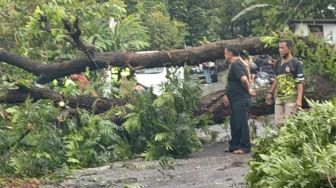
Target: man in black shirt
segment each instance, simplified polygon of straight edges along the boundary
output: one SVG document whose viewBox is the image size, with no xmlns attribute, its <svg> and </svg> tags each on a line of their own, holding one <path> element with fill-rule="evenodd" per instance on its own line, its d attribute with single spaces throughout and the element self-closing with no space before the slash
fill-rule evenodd
<svg viewBox="0 0 336 188">
<path fill-rule="evenodd" d="M 254 58 L 253 62 L 257 65 L 257 71 L 260 72 L 260 71 L 265 72 L 269 74 L 274 75 L 274 70 L 272 62 L 272 57 L 268 55 L 258 55 Z"/>
<path fill-rule="evenodd" d="M 250 137 L 248 123 L 248 109 L 250 105 L 251 101 L 251 97 L 256 95 L 255 91 L 251 87 L 248 77 L 248 72 L 247 68 L 243 62 L 237 50 L 233 48 L 226 48 L 224 52 L 225 59 L 230 63 L 230 67 L 228 75 L 228 84 L 226 90 L 226 96 L 224 96 L 224 105 L 226 106 L 230 105 L 231 111 L 230 119 L 231 137 L 230 145 L 229 150 L 236 154 L 242 154 L 250 152 L 251 146 L 250 141 Z"/>
</svg>

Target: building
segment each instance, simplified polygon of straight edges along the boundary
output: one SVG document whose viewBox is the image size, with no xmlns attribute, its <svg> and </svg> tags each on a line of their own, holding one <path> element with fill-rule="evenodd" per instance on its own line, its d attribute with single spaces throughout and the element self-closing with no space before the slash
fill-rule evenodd
<svg viewBox="0 0 336 188">
<path fill-rule="evenodd" d="M 313 19 L 311 20 L 294 20 L 290 21 L 289 25 L 293 30 L 295 34 L 295 35 L 304 37 L 309 35 L 307 34 L 311 33 L 314 34 L 320 37 L 325 39 L 328 43 L 335 44 L 336 46 L 336 19 Z"/>
</svg>

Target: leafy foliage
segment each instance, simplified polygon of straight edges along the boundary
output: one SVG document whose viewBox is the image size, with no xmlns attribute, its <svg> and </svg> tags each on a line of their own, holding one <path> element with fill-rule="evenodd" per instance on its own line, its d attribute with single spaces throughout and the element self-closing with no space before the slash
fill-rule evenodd
<svg viewBox="0 0 336 188">
<path fill-rule="evenodd" d="M 69 36 L 63 25 L 63 19 L 69 19 L 72 23 L 78 16 L 84 42 L 95 46 L 97 53 L 108 51 L 133 51 L 145 49 L 161 50 L 172 48 L 181 48 L 184 44 L 193 45 L 222 38 L 232 38 L 240 34 L 247 36 L 253 33 L 258 34 L 281 28 L 287 24 L 286 19 L 311 17 L 331 18 L 330 11 L 325 8 L 329 5 L 335 6 L 334 1 L 281 1 L 277 0 L 255 1 L 221 0 L 202 1 L 180 0 L 173 1 L 139 0 L 83 0 L 33 0 L 29 1 L 13 0 L 1 0 L 0 5 L 1 11 L 0 46 L 43 63 L 52 63 L 69 59 L 82 55 L 63 39 Z M 128 98 L 129 105 L 114 108 L 105 114 L 96 115 L 91 112 L 78 109 L 78 113 L 64 119 L 62 115 L 67 109 L 57 107 L 50 101 L 43 100 L 33 103 L 29 99 L 22 105 L 0 105 L 0 177 L 40 176 L 54 174 L 69 169 L 101 165 L 110 161 L 128 159 L 135 156 L 141 155 L 148 159 L 160 159 L 185 157 L 195 150 L 200 149 L 200 143 L 195 133 L 195 127 L 201 127 L 206 125 L 208 117 L 197 115 L 201 91 L 186 70 L 185 80 L 180 80 L 170 72 L 169 81 L 163 85 L 163 94 L 159 96 L 154 95 L 151 90 L 136 95 L 132 90 L 134 83 L 129 82 L 109 83 L 101 79 L 102 73 L 88 73 L 94 87 L 99 93 L 107 84 L 112 91 L 108 97 Z M 282 133 L 290 136 L 276 138 L 277 133 L 260 141 L 257 152 L 258 156 L 252 164 L 252 171 L 248 176 L 251 185 L 282 185 L 282 177 L 288 178 L 294 186 L 316 186 L 317 182 L 327 186 L 335 181 L 335 166 L 334 127 L 329 130 L 326 126 L 334 123 L 333 112 L 329 104 L 320 105 L 328 111 L 313 108 L 308 114 L 304 114 L 305 120 L 300 119 L 292 121 L 300 125 L 315 123 L 305 131 L 303 126 L 292 126 L 290 122 Z M 303 58 L 308 74 L 319 73 L 326 74 L 335 80 L 335 53 L 327 44 L 311 36 L 308 47 L 302 40 L 287 32 L 288 37 L 293 39 L 297 45 L 295 54 Z M 14 88 L 18 84 L 29 87 L 34 79 L 32 75 L 24 71 L 4 64 L 0 62 L 0 90 Z M 54 85 L 54 91 L 72 95 L 87 94 L 91 91 L 82 91 L 68 80 L 64 82 L 64 86 Z M 233 23 L 231 19 L 242 9 L 255 3 L 266 3 L 271 5 L 259 12 L 246 12 L 249 16 L 241 17 Z M 126 120 L 121 127 L 111 122 L 111 116 Z M 274 37 L 264 38 L 273 46 L 281 36 L 275 33 Z M 46 30 L 46 26 L 40 20 L 42 15 L 47 15 L 51 31 Z M 264 177 L 273 184 L 262 181 Z M 323 127 L 317 127 L 318 123 L 323 123 Z M 280 175 L 281 179 L 275 179 L 276 175 Z M 325 138 L 327 133 L 333 136 Z M 269 145 L 275 148 L 269 151 Z M 296 175 L 301 182 L 294 179 Z M 280 159 L 273 158 L 279 155 Z"/>
<path fill-rule="evenodd" d="M 80 24 L 82 31 L 82 36 L 85 42 L 91 44 L 93 43 L 98 51 L 119 50 L 125 50 L 140 49 L 148 46 L 146 39 L 148 38 L 147 31 L 136 18 L 130 16 L 126 17 L 126 12 L 125 5 L 120 1 L 112 0 L 101 3 L 94 1 L 85 1 L 85 3 L 77 1 L 53 1 L 46 3 L 41 3 L 37 5 L 32 15 L 24 28 L 20 33 L 19 41 L 25 42 L 19 45 L 21 49 L 20 53 L 32 57 L 37 57 L 47 62 L 51 60 L 63 58 L 64 59 L 73 58 L 78 52 L 73 50 L 73 48 L 65 39 L 68 33 L 63 26 L 63 19 L 69 19 L 72 23 L 76 18 L 80 18 Z M 46 15 L 49 23 L 50 32 L 41 32 L 41 15 Z M 28 36 L 32 37 L 33 40 L 24 40 Z"/>
<path fill-rule="evenodd" d="M 12 174 L 18 176 L 26 176 L 30 177 L 50 174 L 59 169 L 63 169 L 69 167 L 86 167 L 105 163 L 112 160 L 127 158 L 128 154 L 127 147 L 123 145 L 124 143 L 118 135 L 118 127 L 109 121 L 97 115 L 91 115 L 85 111 L 80 111 L 79 117 L 66 120 L 59 118 L 61 114 L 60 109 L 54 107 L 53 103 L 49 101 L 39 101 L 33 104 L 28 99 L 22 107 L 15 106 L 2 111 L 0 130 L 1 137 L 0 140 L 1 162 L 0 167 L 2 172 L 1 176 L 8 176 Z M 118 146 L 121 147 L 116 150 L 114 149 Z"/>
<path fill-rule="evenodd" d="M 14 106 L 16 107 L 6 108 L 3 112 L 2 122 L 0 126 L 0 130 L 1 138 L 0 136 L 1 168 L 2 176 L 9 173 L 14 173 L 21 176 L 27 175 L 28 176 L 48 174 L 52 168 L 54 170 L 60 166 L 61 157 L 59 159 L 59 155 L 62 151 L 58 149 L 62 147 L 60 138 L 56 130 L 55 132 L 53 123 L 55 120 L 55 116 L 59 111 L 48 101 L 40 101 L 36 103 L 31 103 L 28 99 L 22 107 Z"/>
<path fill-rule="evenodd" d="M 106 47 L 105 46 L 104 51 L 116 51 L 120 50 L 124 51 L 137 50 L 143 49 L 150 46 L 149 40 L 149 36 L 147 30 L 148 29 L 141 25 L 141 21 L 137 18 L 131 15 L 126 17 L 118 24 L 118 22 L 115 27 L 110 29 L 112 29 L 112 32 L 111 37 L 109 40 L 108 37 L 102 39 L 102 43 L 103 41 L 107 43 Z M 112 44 L 107 44 L 110 40 Z"/>
<path fill-rule="evenodd" d="M 243 36 L 246 37 L 251 35 L 253 27 L 251 27 L 251 21 L 252 16 L 245 17 L 241 17 L 240 19 L 233 21 L 230 20 L 243 9 L 242 0 L 211 0 L 212 8 L 210 13 L 211 17 L 207 20 L 210 22 L 209 29 L 219 36 L 223 39 L 230 39 L 235 38 L 239 36 Z M 260 16 L 259 19 L 262 19 L 262 16 Z"/>
<path fill-rule="evenodd" d="M 123 147 L 126 150 L 122 153 L 116 152 L 115 154 L 113 150 L 119 144 L 123 146 L 123 142 L 118 134 L 119 127 L 108 120 L 106 120 L 101 117 L 97 115 L 91 115 L 84 111 L 82 111 L 79 121 L 75 119 L 67 123 L 69 133 L 64 136 L 64 140 L 66 151 L 67 162 L 72 165 L 80 167 L 94 166 L 104 164 L 112 160 L 119 159 L 123 159 L 130 155 L 126 152 L 128 147 Z"/>
<path fill-rule="evenodd" d="M 336 57 L 335 48 L 329 44 L 327 43 L 322 39 L 318 38 L 314 35 L 310 35 L 308 38 L 309 43 L 307 44 L 305 43 L 306 41 L 298 39 L 296 41 L 296 54 L 300 54 L 298 55 L 303 59 L 307 66 L 306 71 L 309 74 L 316 75 L 318 74 L 322 75 L 326 75 L 329 77 L 336 83 L 336 66 L 335 61 L 336 63 Z"/>
<path fill-rule="evenodd" d="M 84 54 L 75 49 L 73 45 L 66 41 L 70 37 L 68 31 L 65 30 L 63 20 L 68 19 L 72 24 L 78 17 L 81 31 L 81 38 L 85 44 L 94 46 L 98 53 L 108 51 L 132 51 L 145 49 L 150 46 L 149 41 L 149 37 L 147 29 L 139 19 L 133 15 L 127 15 L 126 7 L 123 1 L 118 0 L 98 1 L 94 0 L 82 1 L 76 0 L 32 1 L 25 3 L 21 1 L 9 1 L 5 0 L 0 2 L 0 7 L 3 10 L 0 17 L 3 26 L 0 30 L 1 34 L 0 45 L 11 51 L 38 61 L 42 63 L 53 63 L 75 58 Z M 13 86 L 16 82 L 30 80 L 34 79 L 33 75 L 29 74 L 21 69 L 0 63 L 0 72 L 3 76 L 0 83 L 0 89 Z M 46 16 L 48 20 L 48 24 L 41 21 L 41 16 Z M 96 78 L 103 77 L 97 73 Z"/>
<path fill-rule="evenodd" d="M 147 16 L 148 21 L 145 23 L 151 33 L 151 49 L 160 49 L 179 48 L 183 47 L 184 41 L 185 36 L 187 35 L 186 26 L 184 23 L 174 20 L 171 21 L 170 18 L 159 11 L 154 11 Z"/>
<path fill-rule="evenodd" d="M 187 27 L 185 23 L 176 19 L 172 19 L 168 12 L 168 4 L 164 1 L 148 0 L 140 1 L 126 0 L 126 3 L 130 9 L 130 11 L 139 17 L 143 21 L 144 25 L 148 29 L 150 37 L 150 47 L 147 49 L 154 50 L 163 50 L 171 48 L 179 48 L 183 47 L 186 35 L 187 35 Z"/>
<path fill-rule="evenodd" d="M 295 116 L 287 120 L 284 127 L 282 127 L 278 133 L 274 131 L 268 134 L 265 138 L 261 138 L 253 149 L 254 155 L 253 159 L 249 163 L 250 171 L 245 177 L 247 184 L 251 187 L 332 187 L 336 185 L 336 119 L 334 115 L 336 112 L 336 105 L 330 102 L 318 103 L 309 101 L 312 108 L 306 111 L 301 111 Z"/>
<path fill-rule="evenodd" d="M 201 145 L 199 140 L 196 136 L 195 128 L 201 121 L 202 117 L 195 115 L 198 107 L 201 91 L 197 84 L 186 72 L 184 81 L 181 80 L 172 73 L 168 74 L 169 82 L 163 85 L 163 94 L 157 97 L 151 93 L 146 93 L 140 96 L 139 97 L 134 106 L 130 106 L 132 113 L 128 114 L 126 121 L 123 125 L 128 134 L 129 142 L 133 147 L 133 151 L 136 153 L 142 153 L 148 159 L 158 159 L 161 157 L 185 157 L 193 151 L 200 148 Z"/>
<path fill-rule="evenodd" d="M 194 45 L 198 44 L 198 41 L 202 41 L 205 38 L 210 41 L 218 39 L 218 36 L 210 26 L 212 19 L 216 18 L 216 15 L 213 14 L 213 9 L 215 9 L 214 3 L 211 1 L 193 0 L 195 1 L 187 0 L 180 0 L 176 1 L 166 1 L 169 6 L 169 12 L 172 18 L 183 21 L 189 27 L 187 27 L 189 35 L 186 38 L 186 44 L 190 45 Z"/>
<path fill-rule="evenodd" d="M 186 71 L 184 80 L 179 80 L 174 73 L 170 73 L 168 77 L 169 82 L 163 85 L 163 95 L 155 96 L 151 90 L 136 94 L 125 91 L 131 91 L 130 82 L 122 83 L 119 96 L 129 98 L 130 104 L 122 107 L 111 109 L 107 114 L 96 115 L 84 110 L 77 109 L 78 114 L 63 116 L 68 113 L 67 108 L 56 107 L 51 101 L 43 100 L 33 103 L 28 99 L 22 106 L 0 106 L 0 168 L 2 177 L 14 176 L 19 177 L 33 177 L 53 174 L 60 171 L 74 168 L 89 167 L 105 164 L 111 161 L 128 159 L 141 154 L 148 159 L 154 159 L 174 157 L 185 157 L 193 151 L 202 147 L 196 135 L 195 126 L 206 126 L 205 117 L 196 115 L 199 104 L 201 91 L 196 82 Z M 111 115 L 126 119 L 122 126 L 118 126 L 110 121 Z"/>
</svg>

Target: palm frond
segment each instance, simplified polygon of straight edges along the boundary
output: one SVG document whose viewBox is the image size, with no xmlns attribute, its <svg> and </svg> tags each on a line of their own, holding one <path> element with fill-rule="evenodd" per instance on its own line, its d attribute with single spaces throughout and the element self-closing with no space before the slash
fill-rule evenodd
<svg viewBox="0 0 336 188">
<path fill-rule="evenodd" d="M 241 11 L 235 16 L 230 20 L 233 22 L 242 16 L 247 14 L 249 12 L 257 8 L 262 8 L 267 7 L 272 5 L 269 4 L 255 4 L 257 5 L 253 5 L 248 7 Z"/>
</svg>

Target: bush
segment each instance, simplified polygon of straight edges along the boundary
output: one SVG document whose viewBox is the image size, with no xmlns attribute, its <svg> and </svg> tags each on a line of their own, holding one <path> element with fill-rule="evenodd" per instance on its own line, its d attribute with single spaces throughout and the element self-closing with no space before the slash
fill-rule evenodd
<svg viewBox="0 0 336 188">
<path fill-rule="evenodd" d="M 133 153 L 140 153 L 147 159 L 158 159 L 168 157 L 179 158 L 188 156 L 193 151 L 201 149 L 201 144 L 199 139 L 196 134 L 196 126 L 203 126 L 208 123 L 205 116 L 198 116 L 196 113 L 199 107 L 201 95 L 201 90 L 198 85 L 196 80 L 190 76 L 187 70 L 184 73 L 184 80 L 179 79 L 174 73 L 168 72 L 168 82 L 163 84 L 163 94 L 159 96 L 155 96 L 151 91 L 147 92 L 139 97 L 134 105 L 130 106 L 132 110 L 132 113 L 128 114 L 125 123 L 123 124 L 128 136 L 128 142 L 132 145 Z"/>
<path fill-rule="evenodd" d="M 274 132 L 268 133 L 266 137 L 257 141 L 257 146 L 253 149 L 254 155 L 253 159 L 249 162 L 250 171 L 245 178 L 248 187 L 334 187 L 336 183 L 336 106 L 331 102 L 317 103 L 309 101 L 312 108 L 306 111 L 301 111 L 294 117 L 290 118 L 280 130 L 279 132 Z"/>
<path fill-rule="evenodd" d="M 14 106 L 3 111 L 1 111 L 4 116 L 0 118 L 0 177 L 6 177 L 10 176 L 17 177 L 36 177 L 50 175 L 59 170 L 61 171 L 71 167 L 87 167 L 100 165 L 115 160 L 124 158 L 128 156 L 128 149 L 126 145 L 118 134 L 118 127 L 110 121 L 104 119 L 97 115 L 93 115 L 84 110 L 79 110 L 77 118 L 68 117 L 65 121 L 60 119 L 62 113 L 58 107 L 55 107 L 53 102 L 48 100 L 43 100 L 33 103 L 28 99 L 22 106 Z"/>
</svg>

